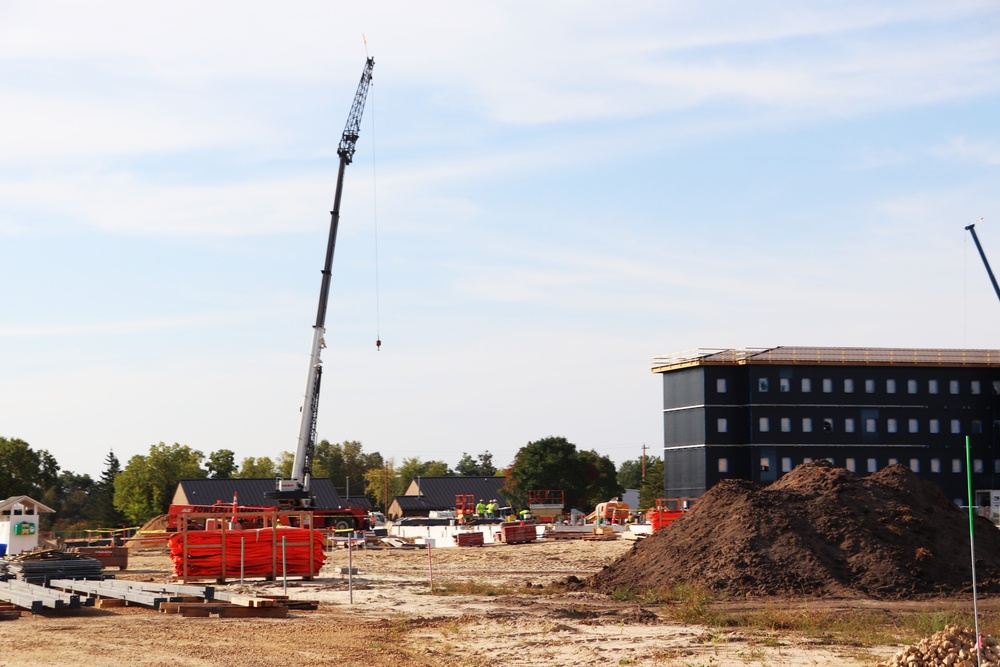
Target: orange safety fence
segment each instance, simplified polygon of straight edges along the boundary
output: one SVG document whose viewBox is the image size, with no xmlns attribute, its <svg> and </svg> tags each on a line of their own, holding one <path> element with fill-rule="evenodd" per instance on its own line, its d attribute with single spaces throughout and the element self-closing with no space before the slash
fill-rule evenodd
<svg viewBox="0 0 1000 667">
<path fill-rule="evenodd" d="M 206 577 L 239 577 L 241 573 L 241 546 L 242 550 L 242 575 L 251 576 L 312 575 L 318 573 L 326 559 L 323 534 L 319 531 L 290 527 L 279 527 L 254 530 L 212 531 L 187 531 L 187 577 L 195 578 Z M 173 563 L 175 576 L 184 576 L 184 533 L 174 533 L 169 540 L 170 556 Z M 284 562 L 286 570 L 282 571 L 282 538 L 285 538 Z M 223 564 L 222 541 L 225 537 L 225 572 L 222 572 Z M 308 546 L 312 534 L 312 547 Z"/>
</svg>

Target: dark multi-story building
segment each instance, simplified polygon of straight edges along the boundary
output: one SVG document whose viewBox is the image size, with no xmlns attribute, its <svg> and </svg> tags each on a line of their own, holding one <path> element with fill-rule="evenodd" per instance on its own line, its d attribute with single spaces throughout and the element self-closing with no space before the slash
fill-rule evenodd
<svg viewBox="0 0 1000 667">
<path fill-rule="evenodd" d="M 664 490 L 666 497 L 697 497 L 723 478 L 742 478 L 766 485 L 803 462 L 824 459 L 864 476 L 897 462 L 939 485 L 956 503 L 967 504 L 966 436 L 970 441 L 972 479 L 978 505 L 992 507 L 996 518 L 1000 513 L 1000 472 L 1000 452 L 997 445 L 1000 410 L 1000 350 L 779 347 L 717 350 L 701 349 L 653 359 L 652 371 L 663 375 L 664 454 Z"/>
</svg>

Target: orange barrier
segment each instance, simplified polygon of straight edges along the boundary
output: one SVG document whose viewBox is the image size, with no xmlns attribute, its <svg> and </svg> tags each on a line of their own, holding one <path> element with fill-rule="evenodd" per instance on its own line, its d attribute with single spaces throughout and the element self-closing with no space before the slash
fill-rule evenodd
<svg viewBox="0 0 1000 667">
<path fill-rule="evenodd" d="M 241 546 L 243 555 L 242 574 L 248 577 L 278 577 L 284 574 L 311 576 L 319 572 L 325 560 L 323 535 L 319 531 L 290 527 L 279 527 L 254 530 L 208 531 L 186 531 L 172 535 L 168 543 L 175 576 L 187 578 L 238 578 L 241 574 Z M 286 569 L 282 572 L 282 537 L 285 543 L 284 563 Z"/>
</svg>

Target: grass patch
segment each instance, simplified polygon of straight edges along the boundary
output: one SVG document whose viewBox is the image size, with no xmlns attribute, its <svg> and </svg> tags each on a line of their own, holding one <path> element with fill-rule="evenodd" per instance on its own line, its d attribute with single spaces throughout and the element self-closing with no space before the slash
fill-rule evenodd
<svg viewBox="0 0 1000 667">
<path fill-rule="evenodd" d="M 550 595 L 563 591 L 551 586 L 541 586 L 537 585 L 521 586 L 510 584 L 487 583 L 476 580 L 462 581 L 446 581 L 435 581 L 434 589 L 423 593 L 440 596 L 461 595 L 489 597 L 508 595 Z"/>
</svg>

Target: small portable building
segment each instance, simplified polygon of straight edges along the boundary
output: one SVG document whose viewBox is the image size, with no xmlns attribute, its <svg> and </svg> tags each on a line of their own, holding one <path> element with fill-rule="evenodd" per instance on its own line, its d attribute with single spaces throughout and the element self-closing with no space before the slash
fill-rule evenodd
<svg viewBox="0 0 1000 667">
<path fill-rule="evenodd" d="M 39 517 L 41 513 L 53 513 L 54 510 L 26 496 L 22 495 L 8 498 L 0 502 L 0 556 L 8 554 L 17 554 L 35 549 L 38 545 Z"/>
</svg>

